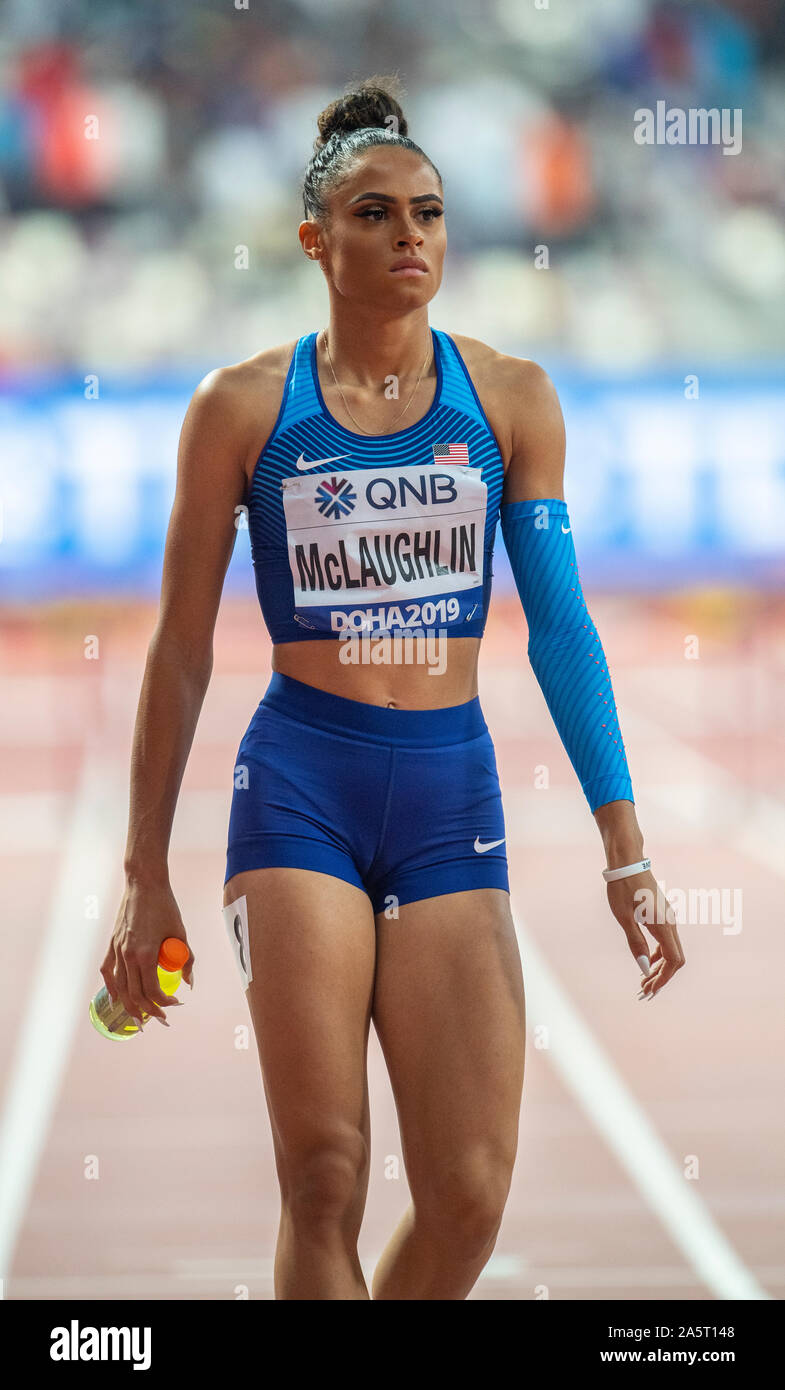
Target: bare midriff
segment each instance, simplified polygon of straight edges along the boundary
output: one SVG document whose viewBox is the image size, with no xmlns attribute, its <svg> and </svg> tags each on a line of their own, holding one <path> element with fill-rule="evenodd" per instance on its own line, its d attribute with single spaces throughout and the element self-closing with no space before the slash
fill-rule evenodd
<svg viewBox="0 0 785 1390">
<path fill-rule="evenodd" d="M 477 670 L 480 638 L 440 638 L 433 632 L 430 647 L 426 638 L 419 647 L 412 645 L 410 664 L 395 664 L 388 658 L 376 665 L 362 657 L 373 651 L 374 639 L 357 646 L 359 657 L 356 664 L 345 662 L 346 643 L 338 640 L 288 642 L 273 646 L 272 669 L 291 678 L 339 696 L 364 703 L 402 709 L 427 709 L 444 708 L 465 703 L 478 695 Z M 344 660 L 339 659 L 343 648 Z"/>
</svg>

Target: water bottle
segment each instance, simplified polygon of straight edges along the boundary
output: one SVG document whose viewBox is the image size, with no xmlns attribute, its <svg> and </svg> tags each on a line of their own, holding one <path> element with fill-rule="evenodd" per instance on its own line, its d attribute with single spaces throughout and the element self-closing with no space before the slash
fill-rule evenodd
<svg viewBox="0 0 785 1390">
<path fill-rule="evenodd" d="M 113 1001 L 104 983 L 89 1004 L 89 1017 L 94 1027 L 107 1038 L 120 1039 L 131 1037 L 141 1031 L 136 1018 L 128 1014 L 120 998 Z M 168 937 L 162 943 L 159 951 L 157 972 L 161 990 L 169 996 L 175 993 L 182 979 L 182 968 L 191 954 L 188 947 L 181 938 Z M 143 1023 L 151 1016 L 143 1010 L 141 1014 Z"/>
</svg>

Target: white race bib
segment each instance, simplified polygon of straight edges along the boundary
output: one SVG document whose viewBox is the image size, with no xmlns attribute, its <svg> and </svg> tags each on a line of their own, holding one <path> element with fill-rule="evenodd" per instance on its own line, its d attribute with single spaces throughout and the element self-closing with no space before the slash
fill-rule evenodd
<svg viewBox="0 0 785 1390">
<path fill-rule="evenodd" d="M 243 989 L 247 990 L 249 984 L 253 978 L 250 954 L 250 947 L 247 906 L 247 897 L 243 895 L 230 904 L 223 906 L 222 913 L 233 953 L 241 978 Z"/>
<path fill-rule="evenodd" d="M 460 465 L 410 465 L 350 470 L 307 477 L 293 477 L 282 480 L 289 563 L 293 581 L 295 607 L 308 609 L 336 605 L 422 600 L 482 587 L 487 488 L 478 469 Z"/>
</svg>

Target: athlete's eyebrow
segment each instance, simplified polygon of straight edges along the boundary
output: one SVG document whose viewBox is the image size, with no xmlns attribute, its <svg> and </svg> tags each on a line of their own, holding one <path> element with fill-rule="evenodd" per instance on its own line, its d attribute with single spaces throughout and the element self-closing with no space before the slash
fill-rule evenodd
<svg viewBox="0 0 785 1390">
<path fill-rule="evenodd" d="M 370 192 L 365 192 L 350 200 L 350 205 L 363 200 L 370 200 L 381 201 L 389 203 L 396 203 L 398 200 L 393 196 L 380 193 Z M 426 194 L 422 195 L 418 195 L 409 199 L 409 203 L 419 203 L 427 201 L 434 201 L 443 202 L 439 195 L 433 194 Z"/>
</svg>

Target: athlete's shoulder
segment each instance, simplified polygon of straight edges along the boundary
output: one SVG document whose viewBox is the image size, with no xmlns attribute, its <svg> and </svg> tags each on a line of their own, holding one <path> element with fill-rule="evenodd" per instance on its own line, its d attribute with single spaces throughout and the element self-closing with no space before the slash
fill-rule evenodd
<svg viewBox="0 0 785 1390">
<path fill-rule="evenodd" d="M 449 333 L 463 359 L 493 430 L 506 463 L 512 459 L 522 446 L 527 447 L 535 437 L 558 436 L 563 425 L 557 393 L 548 373 L 536 361 L 504 353 L 477 339 L 461 334 Z"/>
<path fill-rule="evenodd" d="M 278 414 L 285 380 L 297 340 L 262 350 L 243 360 L 213 369 L 204 376 L 195 390 L 189 412 L 202 429 L 214 430 L 241 450 L 246 462 L 246 471 L 252 466 L 259 451 L 271 432 Z"/>
<path fill-rule="evenodd" d="M 264 410 L 266 401 L 270 406 L 273 402 L 269 399 L 277 394 L 274 404 L 277 412 L 283 387 L 297 340 L 277 345 L 262 350 L 243 360 L 213 369 L 199 382 L 199 391 L 229 405 L 246 399 L 253 402 L 256 411 Z"/>
<path fill-rule="evenodd" d="M 450 336 L 456 344 L 471 376 L 477 375 L 487 379 L 490 386 L 496 385 L 501 390 L 525 390 L 527 394 L 549 393 L 555 390 L 546 370 L 533 360 L 504 353 L 477 339 L 462 334 L 450 332 Z"/>
</svg>

